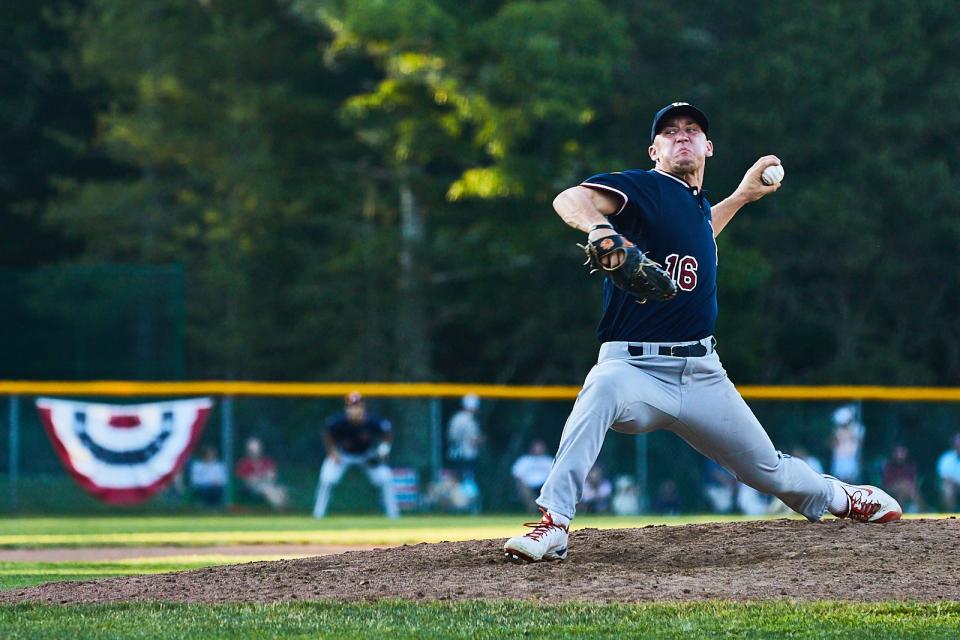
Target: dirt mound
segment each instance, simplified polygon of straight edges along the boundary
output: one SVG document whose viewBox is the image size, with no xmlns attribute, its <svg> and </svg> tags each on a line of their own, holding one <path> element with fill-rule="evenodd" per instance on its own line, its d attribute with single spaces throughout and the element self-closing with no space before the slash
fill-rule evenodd
<svg viewBox="0 0 960 640">
<path fill-rule="evenodd" d="M 358 600 L 393 598 L 420 600 L 477 599 L 535 599 L 547 602 L 569 600 L 615 602 L 706 599 L 757 600 L 774 598 L 863 600 L 960 600 L 960 520 L 907 520 L 886 525 L 868 525 L 834 520 L 816 524 L 786 520 L 607 530 L 586 529 L 573 532 L 567 561 L 526 565 L 509 564 L 502 556 L 500 540 L 429 544 L 350 552 L 322 557 L 243 564 L 168 574 L 45 585 L 0 593 L 0 602 L 36 601 L 63 603 L 150 600 L 205 602 L 262 602 L 319 599 Z"/>
</svg>

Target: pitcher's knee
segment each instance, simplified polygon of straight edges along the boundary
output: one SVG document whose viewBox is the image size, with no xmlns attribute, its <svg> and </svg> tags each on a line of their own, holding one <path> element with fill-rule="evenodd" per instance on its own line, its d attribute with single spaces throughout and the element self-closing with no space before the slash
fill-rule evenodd
<svg viewBox="0 0 960 640">
<path fill-rule="evenodd" d="M 578 400 L 582 401 L 597 398 L 608 400 L 615 395 L 615 388 L 619 383 L 620 379 L 611 368 L 594 369 L 588 377 L 582 389 L 578 395 Z"/>
</svg>

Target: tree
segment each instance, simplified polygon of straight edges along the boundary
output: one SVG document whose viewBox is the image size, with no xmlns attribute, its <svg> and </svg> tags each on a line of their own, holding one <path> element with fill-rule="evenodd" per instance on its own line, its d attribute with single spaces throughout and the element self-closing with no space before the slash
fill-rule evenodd
<svg viewBox="0 0 960 640">
<path fill-rule="evenodd" d="M 556 193 L 595 172 L 648 166 L 650 116 L 665 103 L 685 98 L 707 109 L 718 154 L 709 161 L 706 187 L 713 202 L 727 195 L 756 157 L 773 151 L 783 158 L 788 173 L 782 192 L 747 208 L 719 238 L 721 315 L 718 331 L 730 373 L 745 382 L 937 382 L 960 375 L 958 276 L 949 269 L 960 233 L 954 216 L 957 161 L 947 138 L 960 85 L 951 47 L 958 20 L 946 2 L 875 3 L 854 14 L 810 1 L 784 8 L 752 0 L 736 4 L 679 2 L 453 2 L 449 0 L 254 0 L 91 1 L 59 4 L 72 85 L 83 113 L 97 113 L 95 145 L 84 147 L 83 132 L 44 138 L 41 184 L 63 168 L 62 192 L 46 213 L 51 226 L 66 232 L 72 245 L 53 242 L 54 259 L 70 259 L 73 246 L 85 262 L 185 263 L 188 280 L 190 375 L 274 378 L 451 379 L 508 382 L 575 382 L 596 351 L 590 333 L 599 305 L 597 287 L 578 266 L 577 234 L 558 222 L 550 203 Z M 105 156 L 109 162 L 89 176 L 63 161 L 66 141 L 80 140 L 81 157 Z M 22 83 L 5 97 L 8 117 L 32 90 Z M 38 138 L 48 115 L 32 114 L 22 144 Z M 12 40 L 25 51 L 37 49 L 28 29 Z M 3 203 L 31 201 L 43 203 L 20 189 Z"/>
<path fill-rule="evenodd" d="M 738 46 L 725 46 L 714 70 L 723 98 L 717 102 L 719 158 L 730 148 L 733 155 L 725 174 L 768 152 L 780 153 L 788 170 L 784 190 L 737 219 L 722 239 L 721 250 L 736 245 L 754 248 L 753 286 L 735 293 L 737 314 L 726 316 L 724 327 L 738 334 L 738 363 L 749 364 L 754 379 L 773 381 L 937 384 L 960 375 L 955 317 L 960 294 L 956 274 L 938 276 L 960 238 L 956 217 L 943 214 L 960 204 L 951 184 L 959 163 L 943 140 L 956 117 L 948 106 L 960 93 L 960 75 L 947 50 L 959 19 L 941 3 L 875 3 L 852 16 L 840 6 L 807 3 L 786 14 L 760 2 L 722 10 L 712 20 L 718 33 Z"/>
<path fill-rule="evenodd" d="M 88 142 L 93 133 L 94 110 L 92 96 L 79 91 L 72 84 L 58 61 L 68 47 L 67 35 L 47 18 L 50 11 L 76 5 L 71 0 L 43 3 L 12 0 L 0 5 L 0 21 L 6 28 L 0 51 L 0 144 L 4 151 L 0 158 L 0 217 L 3 221 L 4 233 L 0 235 L 0 266 L 31 266 L 43 263 L 52 255 L 72 255 L 80 248 L 65 239 L 59 229 L 44 224 L 41 215 L 44 206 L 56 193 L 55 184 L 59 176 L 85 178 L 110 172 L 112 168 L 99 157 L 86 153 Z"/>
<path fill-rule="evenodd" d="M 324 73 L 314 50 L 324 33 L 291 15 L 284 4 L 270 1 L 201 3 L 181 0 L 172 2 L 91 2 L 89 7 L 66 17 L 76 42 L 75 78 L 92 85 L 104 83 L 111 98 L 100 114 L 98 145 L 117 160 L 137 169 L 136 175 L 117 180 L 68 184 L 63 199 L 49 216 L 85 243 L 87 261 L 184 262 L 188 267 L 189 330 L 192 375 L 238 377 L 316 375 L 331 368 L 330 356 L 338 337 L 303 327 L 296 321 L 316 306 L 336 306 L 335 291 L 312 292 L 300 278 L 308 276 L 337 238 L 335 221 L 349 190 L 342 175 L 328 165 L 327 158 L 350 155 L 341 129 L 327 117 L 353 72 Z M 310 351 L 301 347 L 314 341 L 327 342 Z M 333 260 L 324 268 L 337 269 Z"/>
</svg>

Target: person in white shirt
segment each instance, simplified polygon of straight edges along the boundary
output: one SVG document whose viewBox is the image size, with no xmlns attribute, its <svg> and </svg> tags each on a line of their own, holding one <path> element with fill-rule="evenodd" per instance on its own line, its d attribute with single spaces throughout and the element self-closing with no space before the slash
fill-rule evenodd
<svg viewBox="0 0 960 640">
<path fill-rule="evenodd" d="M 595 465 L 588 474 L 584 484 L 579 506 L 585 513 L 607 513 L 610 509 L 610 502 L 613 491 L 612 483 L 605 476 L 601 466 Z"/>
<path fill-rule="evenodd" d="M 614 515 L 623 516 L 638 515 L 640 512 L 640 502 L 639 489 L 636 483 L 632 477 L 627 475 L 620 475 L 616 481 L 616 490 L 613 496 L 611 504 Z"/>
<path fill-rule="evenodd" d="M 547 454 L 547 447 L 544 441 L 539 439 L 532 441 L 528 453 L 521 456 L 514 462 L 511 472 L 516 482 L 518 496 L 525 507 L 536 508 L 536 498 L 551 469 L 553 458 Z"/>
<path fill-rule="evenodd" d="M 858 420 L 856 407 L 852 405 L 847 405 L 839 408 L 833 413 L 833 420 L 835 425 L 832 440 L 831 475 L 845 482 L 852 483 L 859 482 L 861 474 L 861 449 L 865 434 L 865 426 Z"/>
<path fill-rule="evenodd" d="M 952 448 L 941 455 L 937 463 L 937 474 L 940 480 L 941 488 L 942 507 L 945 512 L 955 512 L 957 491 L 960 486 L 960 433 L 955 433 L 952 442 Z"/>
<path fill-rule="evenodd" d="M 222 505 L 227 479 L 227 469 L 225 464 L 219 459 L 217 449 L 211 446 L 206 446 L 203 450 L 202 458 L 194 460 L 191 464 L 189 477 L 191 490 L 198 499 L 206 506 L 215 507 Z"/>
<path fill-rule="evenodd" d="M 448 426 L 447 438 L 448 448 L 448 459 L 452 468 L 460 475 L 461 479 L 473 482 L 475 480 L 476 466 L 483 437 L 476 416 L 480 403 L 478 396 L 474 394 L 467 394 L 462 399 L 462 409 L 452 417 Z"/>
</svg>

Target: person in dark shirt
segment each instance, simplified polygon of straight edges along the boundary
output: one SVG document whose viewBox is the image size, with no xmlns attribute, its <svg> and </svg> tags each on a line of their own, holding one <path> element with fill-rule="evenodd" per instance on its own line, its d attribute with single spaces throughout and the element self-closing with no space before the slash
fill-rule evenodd
<svg viewBox="0 0 960 640">
<path fill-rule="evenodd" d="M 337 485 L 348 468 L 355 465 L 363 466 L 370 481 L 381 489 L 383 506 L 387 517 L 399 518 L 399 511 L 392 483 L 392 472 L 387 462 L 392 443 L 392 427 L 390 421 L 367 414 L 364 399 L 361 394 L 355 391 L 346 396 L 344 413 L 333 416 L 325 426 L 324 439 L 327 455 L 321 467 L 313 516 L 322 519 L 326 514 L 333 488 Z"/>
<path fill-rule="evenodd" d="M 909 448 L 899 443 L 893 449 L 890 457 L 883 466 L 883 483 L 890 488 L 890 493 L 903 503 L 906 510 L 915 513 L 923 510 L 922 497 L 919 488 L 919 479 L 917 467 L 911 458 Z"/>
</svg>

